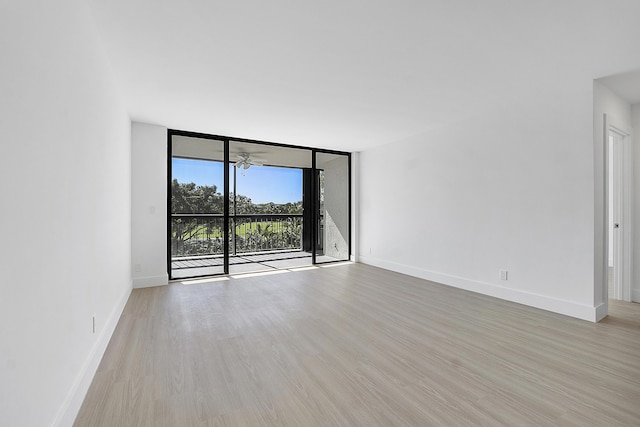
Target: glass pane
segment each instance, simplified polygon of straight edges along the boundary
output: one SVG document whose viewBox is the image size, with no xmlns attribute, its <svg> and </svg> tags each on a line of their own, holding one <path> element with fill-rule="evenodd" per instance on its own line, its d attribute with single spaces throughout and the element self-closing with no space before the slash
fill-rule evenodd
<svg viewBox="0 0 640 427">
<path fill-rule="evenodd" d="M 222 141 L 173 135 L 172 140 L 171 214 L 171 278 L 183 278 L 224 273 L 223 245 L 224 195 L 224 145 Z"/>
<path fill-rule="evenodd" d="M 350 256 L 349 246 L 349 169 L 348 156 L 323 153 L 316 153 L 317 186 L 318 204 L 316 247 L 316 263 L 348 260 Z"/>
<path fill-rule="evenodd" d="M 311 150 L 300 149 L 231 141 L 230 146 L 230 224 L 230 273 L 243 273 L 305 266 L 311 264 L 311 254 L 303 251 L 304 204 L 303 185 L 304 176 L 311 166 Z"/>
</svg>

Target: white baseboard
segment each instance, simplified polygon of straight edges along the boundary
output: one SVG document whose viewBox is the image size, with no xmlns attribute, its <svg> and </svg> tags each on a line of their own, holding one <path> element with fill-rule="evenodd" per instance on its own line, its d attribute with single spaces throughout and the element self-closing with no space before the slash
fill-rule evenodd
<svg viewBox="0 0 640 427">
<path fill-rule="evenodd" d="M 131 293 L 132 288 L 131 284 L 124 293 L 110 314 L 102 330 L 80 372 L 73 384 L 69 393 L 58 413 L 55 420 L 52 425 L 56 427 L 61 426 L 61 427 L 72 426 L 79 411 L 109 342 Z"/>
<path fill-rule="evenodd" d="M 133 278 L 133 287 L 134 289 L 151 287 L 167 285 L 168 283 L 168 275 L 165 273 L 164 275 L 154 276 L 147 277 Z"/>
<path fill-rule="evenodd" d="M 631 300 L 634 302 L 640 302 L 640 289 L 632 289 L 631 292 Z"/>
<path fill-rule="evenodd" d="M 600 303 L 595 309 L 595 322 L 598 322 L 606 317 L 608 313 L 608 305 L 604 303 Z"/>
<path fill-rule="evenodd" d="M 431 271 L 380 259 L 360 255 L 359 262 L 435 282 L 517 303 L 569 316 L 593 322 L 598 320 L 598 308 L 569 301 L 557 299 L 542 295 L 534 294 L 492 284 Z"/>
</svg>

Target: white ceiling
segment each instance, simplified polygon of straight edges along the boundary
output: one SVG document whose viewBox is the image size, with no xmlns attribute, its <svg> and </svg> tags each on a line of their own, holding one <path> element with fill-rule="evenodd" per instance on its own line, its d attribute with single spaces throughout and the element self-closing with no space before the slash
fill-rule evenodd
<svg viewBox="0 0 640 427">
<path fill-rule="evenodd" d="M 640 1 L 636 0 L 484 0 L 410 0 L 236 1 L 191 0 L 90 0 L 99 28 L 123 91 L 133 120 L 164 125 L 171 128 L 292 144 L 355 151 L 416 135 L 535 92 L 542 85 L 553 85 L 559 75 L 570 76 L 589 85 L 593 79 L 640 67 Z"/>
</svg>

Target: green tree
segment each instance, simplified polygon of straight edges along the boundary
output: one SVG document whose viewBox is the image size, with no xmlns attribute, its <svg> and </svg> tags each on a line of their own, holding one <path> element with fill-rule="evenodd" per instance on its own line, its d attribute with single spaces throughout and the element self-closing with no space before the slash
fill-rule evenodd
<svg viewBox="0 0 640 427">
<path fill-rule="evenodd" d="M 216 213 L 223 214 L 223 196 L 217 190 L 217 186 L 201 186 L 194 183 L 179 183 L 175 178 L 172 182 L 172 191 L 171 195 L 172 209 L 172 213 L 201 213 L 205 214 Z"/>
<path fill-rule="evenodd" d="M 254 205 L 252 201 L 249 197 L 238 194 L 235 198 L 236 205 L 235 208 L 235 214 L 247 214 L 254 213 Z M 233 205 L 234 198 L 233 193 L 230 193 L 230 213 L 234 214 Z"/>
<path fill-rule="evenodd" d="M 181 183 L 174 179 L 171 186 L 171 211 L 178 216 L 172 219 L 172 254 L 180 256 L 189 255 L 221 253 L 223 245 L 223 216 L 204 218 L 179 217 L 180 214 L 224 214 L 224 197 L 218 190 L 217 186 L 204 186 L 193 183 Z M 259 219 L 254 229 L 250 225 L 256 220 L 251 218 L 236 218 L 235 225 L 249 224 L 249 232 L 244 236 L 235 236 L 240 247 L 248 246 L 257 249 L 296 247 L 300 244 L 301 218 L 291 218 L 271 221 Z M 238 194 L 235 198 L 235 213 L 239 215 L 248 214 L 303 214 L 302 201 L 279 204 L 272 202 L 255 205 L 249 197 Z M 234 194 L 230 193 L 230 215 L 234 213 Z M 275 229 L 277 221 L 284 222 L 284 226 L 278 225 Z"/>
<path fill-rule="evenodd" d="M 172 254 L 179 255 L 219 252 L 222 246 L 222 218 L 203 218 L 173 217 L 172 222 Z M 223 197 L 217 190 L 217 186 L 201 186 L 194 183 L 179 183 L 175 178 L 172 182 L 171 203 L 171 209 L 173 214 L 209 214 L 213 213 L 222 214 L 224 206 Z"/>
</svg>

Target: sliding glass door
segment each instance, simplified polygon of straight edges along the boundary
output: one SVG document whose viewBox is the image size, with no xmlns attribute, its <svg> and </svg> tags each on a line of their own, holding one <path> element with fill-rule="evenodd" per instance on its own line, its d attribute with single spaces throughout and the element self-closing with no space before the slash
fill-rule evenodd
<svg viewBox="0 0 640 427">
<path fill-rule="evenodd" d="M 304 170 L 311 167 L 311 150 L 231 140 L 229 144 L 231 189 L 229 218 L 230 224 L 229 244 L 230 250 L 230 261 L 229 270 L 231 274 L 274 270 L 310 266 L 312 262 L 312 253 L 303 251 L 303 213 L 304 209 L 303 180 Z"/>
<path fill-rule="evenodd" d="M 238 274 L 310 267 L 315 263 L 348 260 L 350 255 L 349 154 L 342 153 L 176 131 L 169 131 L 169 235 L 168 268 L 171 279 L 225 274 Z"/>
<path fill-rule="evenodd" d="M 171 144 L 170 221 L 169 233 L 170 239 L 170 260 L 171 278 L 177 278 L 221 274 L 225 272 L 224 257 L 224 142 L 219 140 L 174 136 Z"/>
<path fill-rule="evenodd" d="M 320 263 L 349 260 L 350 254 L 350 222 L 349 155 L 317 152 L 315 164 L 316 170 L 316 193 L 317 197 L 316 224 L 316 248 L 315 257 L 316 263 Z"/>
</svg>

